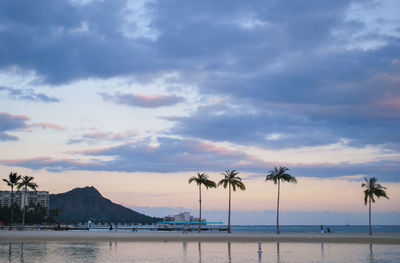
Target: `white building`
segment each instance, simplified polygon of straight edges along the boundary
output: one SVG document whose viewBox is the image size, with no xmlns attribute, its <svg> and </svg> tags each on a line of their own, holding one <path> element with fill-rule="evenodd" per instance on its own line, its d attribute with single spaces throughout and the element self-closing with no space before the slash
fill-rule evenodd
<svg viewBox="0 0 400 263">
<path fill-rule="evenodd" d="M 14 191 L 13 193 L 14 203 L 18 205 L 19 207 L 24 208 L 24 203 L 27 207 L 32 201 L 35 204 L 39 204 L 43 207 L 49 208 L 49 192 L 47 191 L 28 191 L 25 197 L 25 192 L 23 191 Z M 0 206 L 10 206 L 11 204 L 11 191 L 0 191 Z M 25 202 L 24 201 L 24 196 L 25 198 Z"/>
<path fill-rule="evenodd" d="M 172 215 L 166 216 L 164 217 L 164 221 L 169 222 L 198 222 L 199 220 L 199 218 L 198 217 L 194 217 L 190 215 L 190 212 L 184 212 L 176 215 L 170 216 Z M 206 222 L 206 220 L 204 219 L 202 219 L 202 222 Z"/>
<path fill-rule="evenodd" d="M 184 212 L 182 213 L 177 214 L 179 215 L 174 215 L 174 221 L 176 222 L 180 222 L 184 221 L 185 222 L 189 222 L 191 221 L 191 217 L 189 212 Z"/>
</svg>

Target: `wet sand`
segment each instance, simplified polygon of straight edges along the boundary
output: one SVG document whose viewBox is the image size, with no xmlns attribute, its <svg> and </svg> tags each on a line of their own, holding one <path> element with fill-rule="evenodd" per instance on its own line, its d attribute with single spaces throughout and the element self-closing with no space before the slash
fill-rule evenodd
<svg viewBox="0 0 400 263">
<path fill-rule="evenodd" d="M 179 242 L 183 241 L 192 242 L 299 242 L 303 242 L 358 243 L 391 244 L 400 244 L 400 233 L 376 233 L 370 236 L 366 233 L 331 233 L 322 235 L 315 233 L 284 233 L 279 235 L 272 233 L 212 233 L 206 232 L 200 233 L 190 233 L 184 234 L 180 232 L 134 232 L 80 231 L 12 231 L 2 230 L 0 233 L 0 242 L 15 241 L 128 241 L 133 242 L 137 241 L 144 242 Z"/>
</svg>

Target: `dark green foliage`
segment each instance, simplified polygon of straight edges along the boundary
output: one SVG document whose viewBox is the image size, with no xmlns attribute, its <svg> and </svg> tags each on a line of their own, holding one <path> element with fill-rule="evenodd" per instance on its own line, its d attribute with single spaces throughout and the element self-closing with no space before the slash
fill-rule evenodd
<svg viewBox="0 0 400 263">
<path fill-rule="evenodd" d="M 386 187 L 384 187 L 377 183 L 377 178 L 373 177 L 368 180 L 367 178 L 364 178 L 366 182 L 367 183 L 362 183 L 362 188 L 366 188 L 364 191 L 364 202 L 366 206 L 369 198 L 370 198 L 372 202 L 375 202 L 375 197 L 379 198 L 382 197 L 389 199 L 389 198 L 386 193 Z"/>
<path fill-rule="evenodd" d="M 189 184 L 193 182 L 193 181 L 196 182 L 197 185 L 204 185 L 207 189 L 210 188 L 216 188 L 216 183 L 213 181 L 208 179 L 208 175 L 205 173 L 198 173 L 197 176 L 195 176 L 191 177 L 188 181 Z"/>
<path fill-rule="evenodd" d="M 53 223 L 57 223 L 57 217 L 60 212 L 59 210 L 52 209 L 48 210 L 47 208 L 43 207 L 38 204 L 31 203 L 26 209 L 25 222 L 27 224 L 34 224 Z M 10 223 L 11 208 L 7 206 L 2 206 L 4 207 L 0 207 L 0 219 L 5 225 L 9 225 Z M 16 205 L 14 205 L 14 223 L 18 224 L 22 224 L 23 213 L 22 209 L 21 209 Z"/>
<path fill-rule="evenodd" d="M 53 209 L 49 209 L 49 214 L 47 220 L 48 223 L 56 223 L 58 222 L 58 218 L 62 210 L 60 208 L 57 208 Z"/>
<path fill-rule="evenodd" d="M 139 213 L 115 203 L 105 198 L 93 187 L 86 187 L 84 188 L 76 188 L 68 192 L 59 194 L 52 194 L 49 201 L 51 209 L 60 208 L 62 211 L 59 216 L 59 222 L 63 222 L 73 224 L 73 223 L 86 222 L 90 220 L 94 222 L 101 222 L 105 223 L 107 222 L 130 223 L 144 223 L 149 224 L 158 222 L 162 220 L 161 218 L 150 217 Z"/>
<path fill-rule="evenodd" d="M 269 171 L 269 174 L 267 175 L 265 180 L 268 181 L 273 181 L 275 185 L 276 183 L 277 185 L 278 181 L 293 183 L 297 183 L 297 181 L 295 177 L 287 173 L 287 172 L 289 169 L 285 167 L 279 167 L 279 169 L 276 167 L 274 167 L 274 170 Z"/>
<path fill-rule="evenodd" d="M 239 188 L 241 190 L 246 190 L 246 188 L 244 184 L 241 180 L 243 180 L 238 176 L 236 176 L 240 173 L 235 170 L 229 171 L 231 170 L 227 170 L 223 173 L 221 173 L 224 177 L 224 179 L 223 179 L 218 182 L 218 186 L 223 185 L 224 189 L 225 187 L 226 189 L 229 184 L 231 186 L 233 191 L 236 191 L 236 188 Z"/>
</svg>

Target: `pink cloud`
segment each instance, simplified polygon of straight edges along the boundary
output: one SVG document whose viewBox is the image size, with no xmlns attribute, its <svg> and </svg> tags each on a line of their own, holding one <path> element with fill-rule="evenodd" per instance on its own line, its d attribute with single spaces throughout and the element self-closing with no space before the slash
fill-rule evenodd
<svg viewBox="0 0 400 263">
<path fill-rule="evenodd" d="M 183 97 L 175 95 L 176 94 L 166 95 L 155 94 L 153 95 L 134 94 L 124 93 L 117 93 L 113 95 L 109 95 L 101 92 L 100 96 L 106 101 L 111 101 L 117 104 L 124 104 L 133 107 L 158 108 L 156 107 L 171 106 L 177 104 L 185 100 Z"/>
<path fill-rule="evenodd" d="M 45 129 L 53 129 L 62 131 L 67 129 L 66 128 L 62 126 L 56 124 L 43 122 L 39 122 L 41 123 L 35 123 L 34 126 L 39 127 Z"/>
<path fill-rule="evenodd" d="M 393 97 L 395 98 L 391 98 L 383 100 L 380 104 L 388 108 L 392 108 L 390 109 L 400 112 L 400 97 Z"/>
<path fill-rule="evenodd" d="M 133 137 L 137 136 L 137 131 L 135 130 L 128 130 L 120 133 L 110 132 L 106 132 L 98 131 L 84 134 L 79 137 L 76 137 L 71 139 L 66 143 L 69 144 L 85 143 L 90 144 L 96 144 L 103 141 L 131 141 Z"/>
</svg>

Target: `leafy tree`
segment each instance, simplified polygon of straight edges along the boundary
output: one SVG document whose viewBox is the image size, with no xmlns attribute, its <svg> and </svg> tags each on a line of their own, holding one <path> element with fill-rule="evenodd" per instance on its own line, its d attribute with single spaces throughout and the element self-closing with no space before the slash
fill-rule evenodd
<svg viewBox="0 0 400 263">
<path fill-rule="evenodd" d="M 45 222 L 50 223 L 55 223 L 58 221 L 58 217 L 62 210 L 58 208 L 54 209 L 49 209 L 49 210 L 45 207 L 43 207 L 39 204 L 34 204 L 32 201 L 27 208 L 25 218 L 25 222 L 29 224 L 41 224 Z M 0 221 L 6 224 L 10 223 L 10 214 L 11 208 L 7 206 L 2 206 L 0 209 Z M 16 206 L 15 213 L 15 217 L 21 219 L 22 217 L 22 209 Z"/>
<path fill-rule="evenodd" d="M 19 189 L 24 188 L 24 192 L 23 207 L 23 217 L 22 224 L 24 227 L 25 223 L 25 201 L 28 189 L 29 188 L 35 191 L 38 187 L 38 185 L 34 182 L 33 181 L 34 177 L 28 176 L 23 176 L 22 179 L 22 181 L 18 184 L 17 189 Z"/>
<path fill-rule="evenodd" d="M 369 204 L 369 235 L 372 235 L 371 220 L 371 203 L 375 201 L 374 196 L 375 196 L 379 199 L 380 197 L 384 197 L 388 199 L 389 199 L 385 191 L 386 187 L 384 187 L 377 183 L 377 178 L 373 177 L 368 180 L 367 178 L 364 178 L 366 182 L 362 184 L 362 188 L 365 188 L 364 193 L 364 201 L 366 206 L 368 202 Z"/>
<path fill-rule="evenodd" d="M 188 183 L 196 182 L 196 183 L 199 187 L 199 222 L 198 231 L 200 234 L 201 229 L 202 213 L 201 201 L 202 203 L 201 192 L 201 185 L 203 185 L 207 188 L 205 189 L 212 188 L 216 188 L 216 183 L 213 181 L 208 179 L 208 175 L 205 173 L 197 173 L 197 176 L 194 176 L 189 179 Z"/>
<path fill-rule="evenodd" d="M 56 208 L 54 209 L 50 209 L 48 214 L 47 221 L 49 223 L 56 223 L 58 222 L 58 218 L 62 210 L 60 208 Z"/>
<path fill-rule="evenodd" d="M 228 222 L 228 233 L 231 233 L 230 219 L 231 215 L 231 190 L 232 188 L 235 192 L 237 187 L 241 190 L 246 190 L 246 188 L 241 178 L 237 176 L 240 173 L 235 170 L 229 171 L 231 170 L 227 170 L 223 173 L 221 173 L 224 177 L 224 179 L 223 179 L 218 182 L 218 186 L 222 185 L 226 190 L 227 186 L 229 190 L 229 201 Z"/>
<path fill-rule="evenodd" d="M 283 181 L 281 182 L 297 183 L 297 181 L 295 177 L 287 173 L 289 169 L 285 167 L 278 167 L 280 168 L 274 167 L 274 170 L 270 171 L 265 180 L 268 181 L 272 181 L 275 183 L 273 184 L 278 184 L 278 189 L 277 208 L 277 234 L 280 234 L 279 225 L 279 214 L 280 194 L 280 182 Z"/>
<path fill-rule="evenodd" d="M 13 190 L 14 186 L 18 185 L 19 182 L 21 178 L 21 176 L 11 172 L 9 175 L 9 179 L 3 179 L 4 183 L 5 181 L 7 185 L 11 187 L 11 202 L 10 206 L 11 214 L 10 225 L 12 228 L 13 223 L 14 211 L 14 203 L 13 198 L 14 200 Z"/>
</svg>

